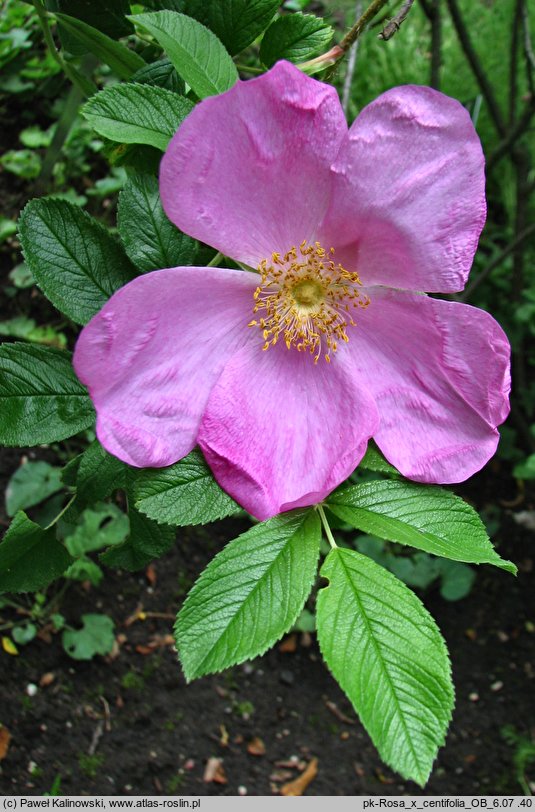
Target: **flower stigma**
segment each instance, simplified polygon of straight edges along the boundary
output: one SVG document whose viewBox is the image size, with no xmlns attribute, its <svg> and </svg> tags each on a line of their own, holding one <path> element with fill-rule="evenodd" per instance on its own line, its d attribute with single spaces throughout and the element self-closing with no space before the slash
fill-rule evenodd
<svg viewBox="0 0 535 812">
<path fill-rule="evenodd" d="M 315 364 L 323 354 L 326 361 L 330 362 L 332 353 L 336 352 L 340 341 L 348 342 L 347 326 L 356 327 L 352 314 L 353 309 L 367 307 L 370 299 L 359 290 L 362 283 L 357 273 L 348 271 L 340 264 L 334 261 L 335 250 L 331 247 L 328 253 L 318 241 L 309 246 L 305 239 L 297 249 L 294 245 L 286 254 L 272 253 L 271 260 L 263 259 L 258 268 L 262 280 L 254 294 L 255 303 L 253 313 L 262 312 L 260 317 L 249 322 L 249 327 L 258 326 L 262 332 L 264 340 L 263 350 L 267 350 L 282 338 L 288 349 L 295 347 L 299 352 L 307 351 L 313 354 Z"/>
</svg>

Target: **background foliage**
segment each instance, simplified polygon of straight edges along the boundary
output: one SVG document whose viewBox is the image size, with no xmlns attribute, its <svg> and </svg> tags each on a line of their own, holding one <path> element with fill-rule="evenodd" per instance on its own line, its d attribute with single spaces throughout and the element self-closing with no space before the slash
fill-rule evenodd
<svg viewBox="0 0 535 812">
<path fill-rule="evenodd" d="M 25 460 L 9 481 L 6 510 L 13 519 L 0 546 L 0 589 L 3 593 L 34 592 L 34 604 L 26 620 L 7 621 L 5 647 L 28 644 L 43 624 L 52 623 L 68 655 L 79 660 L 110 652 L 114 644 L 113 622 L 103 614 L 84 613 L 80 630 L 68 626 L 50 582 L 64 576 L 60 592 L 76 581 L 98 585 L 109 567 L 137 570 L 171 549 L 177 527 L 241 514 L 239 507 L 218 488 L 198 451 L 165 470 L 137 472 L 107 454 L 93 437 L 93 407 L 71 370 L 69 353 L 78 331 L 116 289 L 138 274 L 160 267 L 209 262 L 215 253 L 171 226 L 160 207 L 156 177 L 159 160 L 173 132 L 199 99 L 227 90 L 238 78 L 257 75 L 283 57 L 338 86 L 350 123 L 364 105 L 391 86 L 408 83 L 429 84 L 459 99 L 469 109 L 487 156 L 488 219 L 467 290 L 453 298 L 488 309 L 505 328 L 513 347 L 512 419 L 502 430 L 501 456 L 521 483 L 535 479 L 535 391 L 534 166 L 535 68 L 528 5 L 524 0 L 423 0 L 415 2 L 400 31 L 386 43 L 376 38 L 401 5 L 386 2 L 342 63 L 318 60 L 365 9 L 363 3 L 306 2 L 161 0 L 135 4 L 125 2 L 65 3 L 60 0 L 28 4 L 7 0 L 0 21 L 0 89 L 11 140 L 0 161 L 14 200 L 33 197 L 16 222 L 16 210 L 0 219 L 0 232 L 9 278 L 6 290 L 13 312 L 0 325 L 7 342 L 0 350 L 1 441 L 8 445 L 52 446 L 59 465 Z M 474 576 L 467 563 L 490 563 L 512 572 L 516 568 L 493 551 L 483 524 L 467 504 L 450 493 L 403 483 L 373 447 L 349 486 L 330 497 L 325 508 L 342 546 L 326 555 L 321 572 L 331 583 L 317 594 L 318 639 L 327 664 L 352 701 L 386 762 L 423 785 L 450 719 L 452 695 L 448 661 L 438 630 L 420 602 L 391 572 L 407 584 L 425 587 L 439 579 L 444 597 L 456 600 L 469 592 Z M 257 526 L 232 541 L 208 566 L 187 599 L 176 626 L 179 653 L 187 678 L 219 670 L 261 653 L 297 622 L 313 582 L 322 545 L 318 514 L 300 512 Z M 390 629 L 380 635 L 357 636 L 352 622 L 332 626 L 333 612 L 342 605 L 370 631 L 392 612 Z M 381 690 L 386 710 L 380 717 L 358 689 L 365 682 Z M 44 309 L 34 318 L 35 283 L 63 315 Z M 360 672 L 351 669 L 355 651 L 372 646 L 374 653 Z M 399 702 L 407 682 L 399 663 L 405 661 L 414 681 L 410 703 Z M 291 600 L 275 606 L 268 596 L 282 593 L 291 572 Z M 432 720 L 424 697 L 432 691 L 437 710 Z M 233 602 L 220 601 L 227 588 L 233 588 Z M 365 534 L 347 541 L 351 527 Z M 399 641 L 396 657 L 391 658 L 392 639 Z M 419 553 L 396 548 L 411 544 Z"/>
</svg>

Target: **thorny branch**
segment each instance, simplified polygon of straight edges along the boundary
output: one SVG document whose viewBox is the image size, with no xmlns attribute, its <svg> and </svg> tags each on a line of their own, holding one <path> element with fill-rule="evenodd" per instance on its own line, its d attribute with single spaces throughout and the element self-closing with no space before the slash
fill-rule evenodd
<svg viewBox="0 0 535 812">
<path fill-rule="evenodd" d="M 414 0 L 405 0 L 402 7 L 397 15 L 390 20 L 378 36 L 380 39 L 389 40 L 399 29 L 401 25 L 408 15 L 413 4 Z"/>
<path fill-rule="evenodd" d="M 468 29 L 460 12 L 457 0 L 446 0 L 454 26 L 462 48 L 476 78 L 489 109 L 490 114 L 499 135 L 504 139 L 507 134 L 507 128 L 500 109 L 494 94 L 493 89 L 482 66 L 472 43 Z"/>
<path fill-rule="evenodd" d="M 516 116 L 518 89 L 518 49 L 520 34 L 522 14 L 522 4 L 523 0 L 516 0 L 514 10 L 511 37 L 509 68 L 509 126 L 511 127 L 515 120 Z"/>
<path fill-rule="evenodd" d="M 519 249 L 522 244 L 532 235 L 535 234 L 535 223 L 529 226 L 523 231 L 492 260 L 481 271 L 470 283 L 465 289 L 461 296 L 458 297 L 458 301 L 464 302 L 468 300 L 473 292 L 489 275 L 493 270 L 501 265 L 507 257 Z"/>
<path fill-rule="evenodd" d="M 345 36 L 340 43 L 340 47 L 344 53 L 348 51 L 352 44 L 356 41 L 368 24 L 379 12 L 386 4 L 389 0 L 374 0 L 357 21 L 355 25 L 351 29 Z"/>
<path fill-rule="evenodd" d="M 349 52 L 348 64 L 343 86 L 342 101 L 342 106 L 347 117 L 352 82 L 355 70 L 359 43 L 357 39 L 352 45 Z M 363 0 L 357 0 L 355 8 L 355 17 L 358 21 L 362 14 Z"/>
<path fill-rule="evenodd" d="M 535 97 L 532 97 L 526 106 L 522 114 L 513 126 L 490 155 L 487 161 L 487 172 L 494 168 L 497 163 L 512 150 L 518 140 L 527 130 L 535 113 Z"/>
<path fill-rule="evenodd" d="M 440 71 L 442 60 L 442 27 L 441 4 L 442 0 L 420 0 L 421 6 L 431 25 L 431 67 L 430 86 L 435 89 L 440 89 Z"/>
</svg>

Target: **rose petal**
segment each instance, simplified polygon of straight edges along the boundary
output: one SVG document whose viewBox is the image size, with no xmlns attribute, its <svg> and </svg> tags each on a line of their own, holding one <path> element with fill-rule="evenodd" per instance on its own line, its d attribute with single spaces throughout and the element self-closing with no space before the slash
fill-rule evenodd
<svg viewBox="0 0 535 812">
<path fill-rule="evenodd" d="M 444 292 L 462 290 L 466 281 L 486 215 L 484 192 L 484 159 L 480 143 L 468 113 L 459 102 L 427 87 L 405 86 L 388 91 L 364 109 L 354 123 L 336 161 L 331 204 L 319 237 L 337 249 L 337 259 L 350 270 L 358 270 L 365 286 L 380 284 L 417 291 Z"/>
<path fill-rule="evenodd" d="M 230 359 L 211 394 L 198 436 L 199 443 L 220 485 L 257 518 L 263 520 L 286 510 L 318 503 L 352 472 L 364 454 L 368 440 L 377 426 L 377 411 L 366 389 L 358 388 L 347 372 L 343 363 L 327 363 L 322 359 L 315 365 L 311 356 L 280 344 L 263 352 L 260 336 L 258 341 L 249 343 Z"/>
<path fill-rule="evenodd" d="M 503 422 L 509 411 L 509 343 L 502 329 L 487 312 L 463 304 L 444 301 L 406 292 L 374 288 L 368 290 L 371 302 L 368 308 L 359 314 L 357 327 L 351 330 L 348 350 L 354 361 L 356 374 L 375 396 L 381 422 L 374 438 L 389 461 L 407 477 L 420 482 L 451 483 L 463 481 L 481 468 L 494 453 L 499 437 L 496 426 Z"/>
<path fill-rule="evenodd" d="M 169 465 L 186 455 L 194 445 L 199 424 L 210 390 L 229 356 L 250 338 L 251 330 L 246 327 L 252 312 L 252 296 L 258 280 L 256 274 L 219 268 L 195 268 L 183 267 L 156 271 L 139 277 L 118 291 L 82 331 L 75 348 L 74 365 L 78 377 L 88 388 L 97 411 L 97 434 L 101 443 L 108 451 L 129 464 L 140 467 Z"/>
<path fill-rule="evenodd" d="M 347 126 L 335 89 L 306 76 L 288 62 L 281 62 L 260 78 L 238 83 L 227 93 L 205 99 L 190 114 L 171 141 L 161 165 L 160 188 L 163 205 L 168 217 L 183 231 L 215 247 L 224 254 L 255 267 L 275 251 L 284 253 L 294 245 L 311 238 L 326 209 L 330 195 L 331 165 L 342 139 L 347 137 Z"/>
</svg>

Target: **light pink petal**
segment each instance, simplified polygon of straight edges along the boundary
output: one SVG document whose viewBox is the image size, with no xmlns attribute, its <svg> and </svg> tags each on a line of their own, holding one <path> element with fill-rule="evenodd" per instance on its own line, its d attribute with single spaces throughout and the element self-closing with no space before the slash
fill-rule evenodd
<svg viewBox="0 0 535 812">
<path fill-rule="evenodd" d="M 377 426 L 377 411 L 368 393 L 356 385 L 343 364 L 320 362 L 315 366 L 311 356 L 280 344 L 262 352 L 262 340 L 250 343 L 232 357 L 212 391 L 198 437 L 199 443 L 219 484 L 253 515 L 263 520 L 289 509 L 318 503 L 352 472 L 364 454 L 368 440 Z"/>
<path fill-rule="evenodd" d="M 438 300 L 422 295 L 373 287 L 367 291 L 371 301 L 367 309 L 359 313 L 358 326 L 352 329 L 347 349 L 353 360 L 357 377 L 374 394 L 381 422 L 374 438 L 389 461 L 411 480 L 432 483 L 451 483 L 463 481 L 481 468 L 494 453 L 499 437 L 496 427 L 504 421 L 509 411 L 508 395 L 510 390 L 509 361 L 510 347 L 504 332 L 493 318 L 485 311 L 463 304 Z"/>
<path fill-rule="evenodd" d="M 74 365 L 78 377 L 88 388 L 97 412 L 97 434 L 101 443 L 111 453 L 129 464 L 140 467 L 169 465 L 186 455 L 194 446 L 200 421 L 210 390 L 230 355 L 250 338 L 251 330 L 246 327 L 251 315 L 252 295 L 258 282 L 255 274 L 218 268 L 197 268 L 181 267 L 157 271 L 138 277 L 116 293 L 82 331 L 75 348 Z"/>
<path fill-rule="evenodd" d="M 164 208 L 168 216 L 181 230 L 214 247 L 226 255 L 255 267 L 275 251 L 285 253 L 294 245 L 312 238 L 317 225 L 323 217 L 330 197 L 331 181 L 330 166 L 343 139 L 347 137 L 347 126 L 335 89 L 310 78 L 287 62 L 281 62 L 263 76 L 245 82 L 240 81 L 224 94 L 207 98 L 195 107 L 171 141 L 161 165 L 160 190 Z"/>
<path fill-rule="evenodd" d="M 459 102 L 427 87 L 405 86 L 388 91 L 365 108 L 357 118 L 335 164 L 332 202 L 319 237 L 337 249 L 336 258 L 350 270 L 357 270 L 365 285 L 380 284 L 405 289 L 432 292 L 458 291 L 464 287 L 486 216 L 484 192 L 484 159 L 480 143 L 468 113 Z"/>
</svg>

